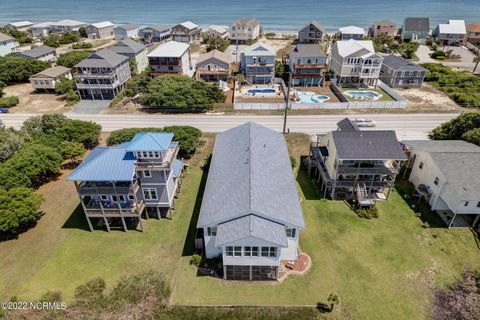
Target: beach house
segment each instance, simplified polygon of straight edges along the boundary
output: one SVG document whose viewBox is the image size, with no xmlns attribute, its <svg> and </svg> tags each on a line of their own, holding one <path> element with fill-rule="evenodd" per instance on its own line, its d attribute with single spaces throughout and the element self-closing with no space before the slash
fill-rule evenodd
<svg viewBox="0 0 480 320">
<path fill-rule="evenodd" d="M 375 37 L 381 34 L 385 34 L 391 37 L 395 37 L 397 33 L 397 28 L 395 23 L 391 21 L 387 20 L 380 20 L 382 21 L 377 21 L 371 26 L 369 34 L 373 37 Z"/>
<path fill-rule="evenodd" d="M 230 56 L 223 52 L 217 50 L 213 50 L 204 54 L 200 55 L 196 65 L 196 73 L 198 78 L 208 82 L 212 81 L 216 82 L 220 81 L 227 81 L 227 79 L 230 74 Z"/>
<path fill-rule="evenodd" d="M 85 22 L 69 19 L 65 19 L 57 22 L 53 22 L 50 26 L 49 31 L 49 33 L 56 34 L 63 34 L 69 32 L 78 32 L 80 28 L 84 27 L 87 25 Z"/>
<path fill-rule="evenodd" d="M 292 75 L 293 85 L 296 86 L 317 86 L 323 84 L 325 78 L 326 62 L 327 56 L 321 49 L 319 44 L 298 44 L 290 50 L 288 55 L 289 69 Z"/>
<path fill-rule="evenodd" d="M 330 70 L 333 74 L 333 79 L 338 86 L 375 86 L 379 77 L 383 58 L 375 52 L 373 44 L 371 40 L 351 40 L 343 40 L 335 42 L 331 51 Z"/>
<path fill-rule="evenodd" d="M 254 41 L 261 36 L 262 31 L 260 23 L 254 18 L 250 19 L 242 18 L 235 21 L 230 25 L 229 32 L 229 37 L 232 43 L 241 44 L 250 44 Z"/>
<path fill-rule="evenodd" d="M 212 25 L 208 27 L 205 33 L 206 37 L 214 38 L 219 39 L 224 39 L 228 38 L 229 32 L 229 28 L 228 26 L 220 25 Z"/>
<path fill-rule="evenodd" d="M 38 47 L 37 47 L 30 50 L 24 51 L 17 54 L 18 57 L 43 61 L 51 63 L 55 61 L 57 56 L 55 48 L 43 45 Z"/>
<path fill-rule="evenodd" d="M 428 70 L 410 61 L 399 56 L 391 55 L 383 57 L 380 76 L 380 80 L 392 88 L 418 88 L 422 86 L 426 74 Z"/>
<path fill-rule="evenodd" d="M 351 39 L 358 40 L 362 40 L 366 34 L 364 29 L 356 26 L 345 26 L 347 27 L 343 27 L 339 28 L 339 32 L 338 32 L 340 40 L 347 40 Z"/>
<path fill-rule="evenodd" d="M 466 26 L 467 34 L 467 41 L 472 44 L 476 45 L 480 44 L 480 23 L 471 23 Z"/>
<path fill-rule="evenodd" d="M 182 160 L 177 159 L 180 146 L 173 138 L 173 133 L 162 133 L 142 132 L 136 134 L 132 140 L 113 147 L 96 147 L 71 174 L 67 179 L 74 182 L 86 218 L 91 232 L 95 226 L 102 225 L 109 231 L 113 228 L 119 228 L 127 231 L 129 227 L 134 228 L 138 226 L 143 230 L 141 219 L 143 214 L 144 218 L 153 217 L 171 217 L 171 210 L 179 183 L 183 165 Z"/>
<path fill-rule="evenodd" d="M 244 49 L 240 54 L 240 69 L 244 74 L 247 81 L 253 84 L 268 84 L 273 80 L 275 73 L 275 67 L 276 51 L 265 44 L 258 42 Z"/>
<path fill-rule="evenodd" d="M 29 21 L 17 21 L 19 22 L 15 22 L 9 23 L 5 25 L 5 29 L 10 30 L 20 31 L 25 32 L 29 31 L 33 25 L 33 23 Z"/>
<path fill-rule="evenodd" d="M 411 17 L 407 17 L 404 21 L 401 31 L 401 40 L 405 42 L 416 42 L 420 43 L 425 44 L 427 38 L 430 34 L 430 21 L 428 17 L 419 18 Z"/>
<path fill-rule="evenodd" d="M 326 36 L 326 31 L 324 27 L 317 21 L 316 20 L 312 20 L 300 29 L 298 33 L 298 43 L 302 44 L 303 43 L 321 43 L 324 39 L 325 34 Z"/>
<path fill-rule="evenodd" d="M 125 24 L 117 26 L 113 29 L 115 39 L 117 40 L 121 40 L 129 38 L 131 39 L 135 39 L 139 38 L 140 27 L 138 24 L 130 23 L 129 24 Z"/>
<path fill-rule="evenodd" d="M 113 37 L 114 33 L 114 29 L 115 25 L 112 22 L 108 21 L 104 21 L 102 22 L 94 23 L 86 26 L 86 31 L 88 38 L 93 39 L 101 39 Z"/>
<path fill-rule="evenodd" d="M 12 53 L 16 52 L 19 45 L 13 38 L 8 35 L 1 33 L 0 34 L 0 57 L 2 57 Z"/>
<path fill-rule="evenodd" d="M 43 23 L 38 23 L 33 25 L 31 28 L 32 37 L 37 38 L 45 37 L 48 36 L 50 28 L 50 26 L 54 23 L 52 22 L 41 22 Z"/>
<path fill-rule="evenodd" d="M 480 147 L 476 145 L 460 140 L 425 140 L 421 141 L 403 141 L 408 148 L 409 160 L 407 164 L 409 175 L 409 180 L 415 187 L 417 196 L 427 201 L 433 211 L 437 212 L 448 227 L 476 227 L 480 222 Z"/>
<path fill-rule="evenodd" d="M 81 99 L 94 100 L 107 100 L 114 99 L 123 89 L 127 81 L 131 76 L 128 57 L 117 53 L 109 49 L 102 49 L 91 54 L 90 56 L 74 66 L 76 70 L 74 77 L 77 89 Z"/>
<path fill-rule="evenodd" d="M 141 40 L 144 44 L 149 44 L 157 42 L 162 42 L 167 40 L 171 38 L 171 28 L 168 26 L 160 24 L 155 24 L 157 25 L 153 25 L 145 27 L 139 30 L 139 36 Z"/>
<path fill-rule="evenodd" d="M 345 118 L 337 124 L 338 129 L 323 135 L 318 135 L 316 142 L 311 143 L 309 157 L 306 161 L 309 175 L 313 175 L 321 186 L 321 190 L 324 196 L 328 196 L 333 199 L 354 199 L 360 207 L 372 207 L 377 199 L 388 199 L 392 189 L 402 161 L 407 159 L 396 136 L 395 131 L 389 130 L 361 130 L 351 119 Z"/>
<path fill-rule="evenodd" d="M 467 32 L 465 22 L 464 20 L 450 20 L 445 24 L 439 24 L 434 31 L 434 35 L 437 40 L 441 42 L 442 45 L 463 45 L 465 42 Z"/>
<path fill-rule="evenodd" d="M 282 134 L 257 124 L 250 122 L 228 130 L 217 135 L 197 224 L 197 238 L 202 239 L 206 259 L 221 257 L 223 265 L 223 277 L 227 280 L 277 280 L 281 260 L 295 261 L 299 256 L 299 235 L 305 224 L 285 139 Z"/>
<path fill-rule="evenodd" d="M 170 41 L 161 44 L 152 51 L 147 54 L 148 62 L 151 69 L 150 74 L 154 77 L 165 74 L 187 75 L 192 77 L 193 73 L 191 62 L 190 49 L 190 44 L 174 41 Z"/>
<path fill-rule="evenodd" d="M 37 91 L 43 90 L 46 91 L 53 91 L 57 82 L 64 77 L 71 80 L 73 79 L 71 74 L 70 69 L 62 66 L 56 66 L 47 69 L 31 76 L 29 80 L 34 90 Z"/>
<path fill-rule="evenodd" d="M 200 26 L 190 21 L 186 21 L 172 27 L 172 34 L 173 40 L 179 42 L 190 43 L 195 41 L 199 41 L 201 38 L 201 34 L 202 30 Z"/>
<path fill-rule="evenodd" d="M 117 42 L 112 46 L 108 48 L 114 52 L 128 57 L 129 59 L 133 59 L 135 62 L 135 72 L 138 74 L 145 70 L 148 65 L 147 51 L 146 47 L 142 44 L 129 38 L 127 38 Z"/>
</svg>

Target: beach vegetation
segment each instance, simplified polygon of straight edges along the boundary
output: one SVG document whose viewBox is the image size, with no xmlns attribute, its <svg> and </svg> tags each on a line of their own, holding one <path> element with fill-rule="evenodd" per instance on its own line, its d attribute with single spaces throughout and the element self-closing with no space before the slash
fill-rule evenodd
<svg viewBox="0 0 480 320">
<path fill-rule="evenodd" d="M 432 132 L 432 138 L 435 140 L 464 140 L 476 144 L 480 146 L 480 112 L 467 112 L 469 113 L 464 113 L 453 119 L 443 124 L 436 128 Z"/>
<path fill-rule="evenodd" d="M 4 57 L 0 57 L 0 82 L 7 83 L 13 83 L 28 82 L 30 77 L 31 76 L 48 68 L 51 65 L 48 63 L 43 61 L 32 59 L 24 59 L 19 57 L 13 56 L 6 56 Z"/>
<path fill-rule="evenodd" d="M 60 54 L 57 60 L 57 64 L 68 68 L 72 68 L 77 64 L 91 55 L 91 51 L 72 51 L 66 53 Z"/>
</svg>

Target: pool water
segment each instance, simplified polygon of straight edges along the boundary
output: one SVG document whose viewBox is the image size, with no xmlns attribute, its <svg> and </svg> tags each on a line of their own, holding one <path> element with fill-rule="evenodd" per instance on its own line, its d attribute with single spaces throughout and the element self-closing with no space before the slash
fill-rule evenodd
<svg viewBox="0 0 480 320">
<path fill-rule="evenodd" d="M 330 99 L 328 96 L 322 95 L 316 95 L 315 93 L 311 92 L 299 92 L 298 95 L 299 101 L 300 99 L 299 103 L 322 103 Z"/>
<path fill-rule="evenodd" d="M 277 91 L 274 89 L 248 89 L 247 92 L 249 94 L 266 93 L 274 93 Z"/>
<path fill-rule="evenodd" d="M 344 94 L 349 97 L 358 100 L 377 100 L 383 95 L 374 91 L 366 90 L 359 90 L 357 91 L 351 90 L 347 91 L 345 91 Z"/>
</svg>

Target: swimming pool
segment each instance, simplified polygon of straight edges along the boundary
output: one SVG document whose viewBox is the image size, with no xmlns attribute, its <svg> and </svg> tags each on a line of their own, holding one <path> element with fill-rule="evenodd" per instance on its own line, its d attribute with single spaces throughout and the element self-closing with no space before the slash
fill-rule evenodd
<svg viewBox="0 0 480 320">
<path fill-rule="evenodd" d="M 352 98 L 356 100 L 378 100 L 383 95 L 379 93 L 374 91 L 368 90 L 348 90 L 350 91 L 345 91 L 344 93 L 347 97 Z"/>
<path fill-rule="evenodd" d="M 274 89 L 248 89 L 247 92 L 249 94 L 254 94 L 252 95 L 259 93 L 265 94 L 266 93 L 274 93 L 277 91 Z"/>
<path fill-rule="evenodd" d="M 313 92 L 299 92 L 297 95 L 299 99 L 298 103 L 311 103 L 309 104 L 318 103 L 322 103 L 330 99 L 328 96 L 322 95 L 318 95 Z"/>
</svg>

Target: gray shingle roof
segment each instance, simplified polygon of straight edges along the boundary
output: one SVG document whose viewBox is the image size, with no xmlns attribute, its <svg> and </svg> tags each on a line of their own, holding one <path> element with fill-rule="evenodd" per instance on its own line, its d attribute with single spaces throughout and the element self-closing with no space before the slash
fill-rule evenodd
<svg viewBox="0 0 480 320">
<path fill-rule="evenodd" d="M 230 64 L 230 59 L 229 55 L 225 53 L 218 50 L 213 50 L 206 53 L 200 55 L 197 62 L 197 65 L 203 63 L 203 62 L 212 58 L 218 59 L 218 60 L 227 64 Z"/>
<path fill-rule="evenodd" d="M 417 64 L 410 61 L 401 57 L 393 55 L 383 56 L 383 65 L 385 65 L 395 70 L 400 71 L 398 70 L 405 71 L 426 71 L 426 69 L 422 67 Z"/>
<path fill-rule="evenodd" d="M 360 131 L 360 128 L 353 122 L 348 118 L 344 118 L 344 119 L 337 123 L 337 127 L 342 131 Z"/>
<path fill-rule="evenodd" d="M 2 41 L 13 40 L 13 38 L 8 35 L 5 34 L 0 32 L 0 41 Z"/>
<path fill-rule="evenodd" d="M 273 243 L 274 244 L 284 247 L 288 247 L 288 242 L 287 240 L 285 226 L 281 224 L 253 215 L 248 215 L 243 217 L 223 223 L 218 225 L 217 234 L 215 241 L 215 246 L 218 247 L 224 246 L 242 239 L 252 237 Z"/>
<path fill-rule="evenodd" d="M 46 46 L 39 46 L 39 47 L 19 53 L 19 56 L 24 57 L 35 59 L 51 53 L 55 53 L 56 51 L 56 49 L 52 47 Z"/>
<path fill-rule="evenodd" d="M 289 226 L 304 227 L 304 221 L 286 144 L 283 136 L 279 133 L 254 123 L 250 122 L 221 133 L 217 136 L 197 226 L 200 228 L 221 223 L 247 215 L 252 214 Z"/>
<path fill-rule="evenodd" d="M 113 51 L 109 49 L 101 49 L 91 55 L 87 58 L 83 60 L 75 66 L 76 68 L 81 67 L 101 67 L 112 68 L 117 66 L 130 58 L 126 56 L 118 54 Z"/>
<path fill-rule="evenodd" d="M 405 160 L 407 159 L 396 136 L 395 131 L 333 131 L 332 134 L 339 159 L 350 160 Z"/>
<path fill-rule="evenodd" d="M 405 18 L 405 19 L 403 27 L 403 31 L 414 32 L 429 32 L 430 30 L 430 25 L 429 18 Z"/>
<path fill-rule="evenodd" d="M 144 28 L 142 30 L 148 29 L 152 29 L 159 32 L 164 32 L 170 30 L 170 27 L 162 24 L 154 24 L 156 25 L 151 25 Z"/>
<path fill-rule="evenodd" d="M 405 145 L 411 148 L 416 148 L 424 150 L 428 152 L 449 152 L 453 153 L 466 152 L 480 152 L 480 147 L 462 140 L 406 140 L 402 141 Z"/>
<path fill-rule="evenodd" d="M 326 55 L 321 49 L 319 44 L 297 44 L 295 47 L 290 50 L 289 55 L 294 58 L 299 57 L 326 57 Z"/>
<path fill-rule="evenodd" d="M 316 20 L 311 20 L 310 22 L 305 25 L 301 28 L 302 30 L 310 25 L 310 24 L 316 27 L 316 28 L 324 33 L 326 33 L 326 29 Z"/>
<path fill-rule="evenodd" d="M 109 48 L 111 50 L 119 54 L 136 54 L 146 49 L 146 47 L 142 44 L 133 40 L 128 38 L 129 39 L 124 39 L 117 42 L 116 44 Z"/>
<path fill-rule="evenodd" d="M 117 29 L 123 29 L 128 31 L 129 30 L 139 29 L 141 27 L 137 24 L 133 23 L 128 23 L 126 24 L 120 25 L 115 28 L 115 29 L 119 28 Z"/>
<path fill-rule="evenodd" d="M 42 71 L 36 74 L 31 76 L 30 78 L 44 78 L 46 77 L 51 78 L 55 78 L 59 76 L 68 74 L 70 71 L 70 69 L 62 66 L 55 66 Z"/>
</svg>

